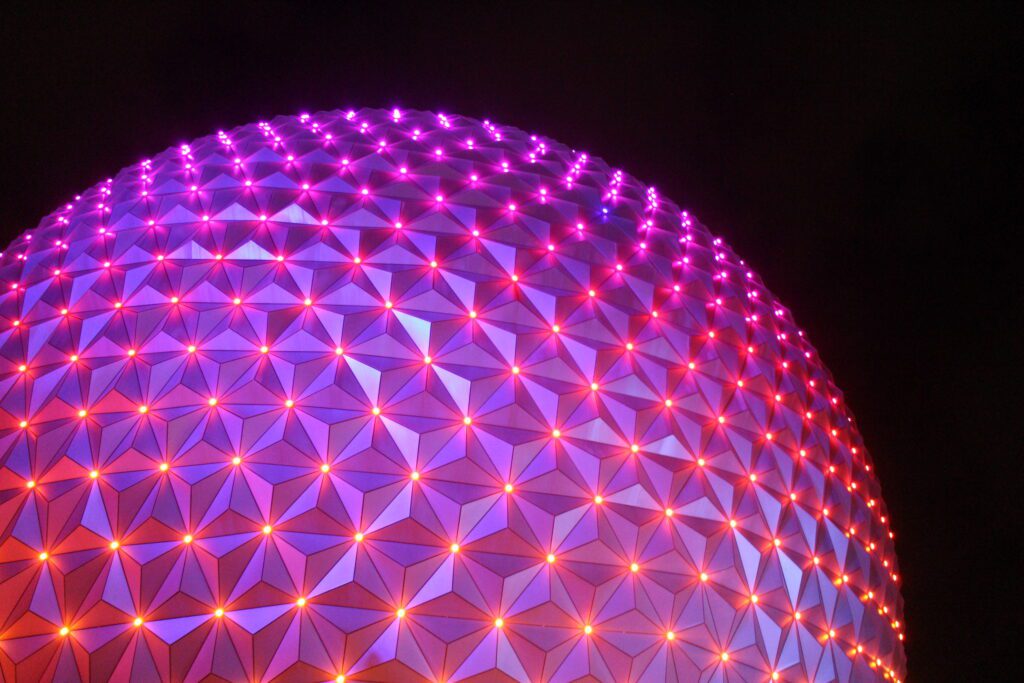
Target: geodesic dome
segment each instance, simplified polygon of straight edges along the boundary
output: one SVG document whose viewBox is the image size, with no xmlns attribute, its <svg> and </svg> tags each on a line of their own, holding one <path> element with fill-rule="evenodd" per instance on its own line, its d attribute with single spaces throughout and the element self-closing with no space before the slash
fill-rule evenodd
<svg viewBox="0 0 1024 683">
<path fill-rule="evenodd" d="M 275 118 L 174 147 L 89 189 L 10 244 L 0 261 L 0 669 L 5 680 L 672 681 L 864 681 L 904 677 L 902 609 L 892 535 L 871 462 L 839 390 L 788 312 L 729 247 L 657 191 L 596 158 L 513 128 L 458 116 L 368 109 Z"/>
</svg>

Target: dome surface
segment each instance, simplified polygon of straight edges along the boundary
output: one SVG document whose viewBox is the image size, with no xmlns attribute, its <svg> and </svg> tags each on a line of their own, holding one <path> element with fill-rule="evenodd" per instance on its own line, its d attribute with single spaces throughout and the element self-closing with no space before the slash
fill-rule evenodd
<svg viewBox="0 0 1024 683">
<path fill-rule="evenodd" d="M 0 261 L 0 679 L 118 681 L 866 681 L 904 678 L 902 607 L 892 537 L 873 467 L 839 389 L 789 314 L 728 246 L 655 190 L 597 158 L 513 128 L 458 116 L 368 109 L 275 118 L 176 146 L 89 189 L 9 245 Z"/>
</svg>

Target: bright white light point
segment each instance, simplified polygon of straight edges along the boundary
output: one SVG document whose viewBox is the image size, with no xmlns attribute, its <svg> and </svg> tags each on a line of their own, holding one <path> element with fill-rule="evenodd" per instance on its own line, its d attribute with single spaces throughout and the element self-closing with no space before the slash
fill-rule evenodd
<svg viewBox="0 0 1024 683">
<path fill-rule="evenodd" d="M 506 483 L 504 487 L 504 491 L 507 493 L 512 493 L 514 489 L 513 485 L 510 483 Z"/>
<path fill-rule="evenodd" d="M 89 474 L 90 478 L 95 479 L 99 478 L 99 474 L 98 470 L 91 470 Z"/>
<path fill-rule="evenodd" d="M 208 399 L 208 403 L 211 407 L 217 405 L 218 401 L 215 397 L 212 397 Z"/>
<path fill-rule="evenodd" d="M 554 554 L 549 553 L 546 557 L 546 559 L 547 563 L 552 564 L 555 562 L 556 558 Z"/>
<path fill-rule="evenodd" d="M 588 624 L 584 626 L 583 631 L 586 635 L 590 635 L 593 631 L 593 627 Z"/>
<path fill-rule="evenodd" d="M 599 495 L 595 495 L 593 501 L 594 499 L 594 503 L 599 505 L 603 503 L 605 501 L 604 500 L 603 496 Z"/>
<path fill-rule="evenodd" d="M 266 525 L 262 527 L 262 532 L 265 534 L 269 534 L 272 532 L 272 528 L 270 525 Z"/>
<path fill-rule="evenodd" d="M 143 619 L 140 617 L 136 617 L 133 622 L 134 627 L 141 627 L 143 623 Z"/>
<path fill-rule="evenodd" d="M 520 373 L 520 371 L 521 371 L 519 366 L 513 366 L 512 369 L 512 374 L 516 375 Z"/>
<path fill-rule="evenodd" d="M 285 402 L 285 407 L 288 408 L 292 408 L 294 405 L 294 401 L 291 399 L 287 399 Z"/>
<path fill-rule="evenodd" d="M 406 615 L 406 610 L 403 608 L 399 608 L 396 612 L 396 616 L 399 618 L 404 618 Z"/>
<path fill-rule="evenodd" d="M 450 551 L 453 553 L 458 553 L 460 550 L 460 545 L 457 543 L 452 543 L 450 546 Z"/>
<path fill-rule="evenodd" d="M 339 346 L 335 348 L 335 354 L 339 356 L 343 355 L 344 351 L 342 347 Z"/>
<path fill-rule="evenodd" d="M 183 538 L 183 542 L 186 544 L 190 544 L 193 540 L 193 536 L 189 534 L 186 534 Z"/>
<path fill-rule="evenodd" d="M 304 303 L 305 306 L 311 306 L 313 302 L 312 301 L 310 298 L 305 298 L 303 303 Z"/>
<path fill-rule="evenodd" d="M 242 460 L 239 456 L 236 456 L 232 458 L 232 463 L 234 466 L 238 466 L 241 464 Z"/>
<path fill-rule="evenodd" d="M 634 573 L 636 573 L 639 571 L 639 567 L 638 563 L 634 562 L 630 564 L 630 571 Z"/>
<path fill-rule="evenodd" d="M 65 626 L 61 628 L 59 632 L 61 636 L 66 636 L 70 633 L 70 629 Z"/>
<path fill-rule="evenodd" d="M 357 532 L 354 536 L 354 540 L 357 542 L 361 542 L 363 541 L 365 537 L 363 533 L 361 532 Z"/>
<path fill-rule="evenodd" d="M 501 629 L 504 625 L 504 620 L 500 617 L 495 619 L 494 623 L 495 627 Z"/>
<path fill-rule="evenodd" d="M 419 480 L 421 476 L 419 472 L 420 471 L 414 471 L 410 474 L 410 478 L 414 481 L 418 481 Z"/>
<path fill-rule="evenodd" d="M 224 613 L 224 609 L 218 608 L 214 611 L 214 616 L 218 618 L 219 618 L 223 617 Z"/>
<path fill-rule="evenodd" d="M 306 606 L 305 605 L 307 600 L 303 597 L 301 597 L 296 600 L 296 605 L 300 607 Z"/>
<path fill-rule="evenodd" d="M 674 510 L 671 508 L 666 508 L 665 511 L 665 515 L 666 517 L 670 517 L 674 515 Z"/>
<path fill-rule="evenodd" d="M 666 632 L 666 639 L 670 641 L 674 640 L 675 636 L 674 632 L 670 631 Z"/>
<path fill-rule="evenodd" d="M 187 348 L 188 353 L 192 353 L 196 352 L 197 348 L 195 345 L 189 345 Z"/>
<path fill-rule="evenodd" d="M 115 550 L 116 550 L 120 547 L 120 543 L 118 541 L 114 540 L 115 541 L 111 541 L 109 545 L 110 549 Z"/>
<path fill-rule="evenodd" d="M 169 464 L 165 462 L 164 462 L 159 465 L 159 470 L 162 472 L 167 472 L 169 469 Z"/>
<path fill-rule="evenodd" d="M 378 416 L 381 414 L 381 410 L 378 406 L 374 406 L 371 411 L 373 415 Z"/>
<path fill-rule="evenodd" d="M 328 473 L 331 467 L 327 464 L 325 463 L 320 466 L 320 468 L 321 472 L 326 473 Z"/>
<path fill-rule="evenodd" d="M 556 438 L 560 438 L 562 434 L 561 430 L 555 428 L 552 432 L 552 437 L 558 439 Z"/>
</svg>

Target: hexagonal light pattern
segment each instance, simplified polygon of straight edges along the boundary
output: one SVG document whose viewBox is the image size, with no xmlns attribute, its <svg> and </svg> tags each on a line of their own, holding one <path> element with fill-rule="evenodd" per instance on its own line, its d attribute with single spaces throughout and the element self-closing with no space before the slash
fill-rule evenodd
<svg viewBox="0 0 1024 683">
<path fill-rule="evenodd" d="M 89 189 L 12 243 L 0 262 L 0 668 L 5 680 L 453 681 L 899 681 L 905 674 L 902 613 L 892 535 L 868 454 L 830 375 L 788 313 L 730 248 L 653 189 L 594 157 L 521 130 L 457 116 L 370 109 L 276 118 L 174 147 Z"/>
</svg>

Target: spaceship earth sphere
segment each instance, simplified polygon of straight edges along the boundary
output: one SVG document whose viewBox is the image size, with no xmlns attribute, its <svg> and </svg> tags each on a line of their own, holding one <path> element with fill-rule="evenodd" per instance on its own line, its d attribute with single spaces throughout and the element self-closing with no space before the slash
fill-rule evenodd
<svg viewBox="0 0 1024 683">
<path fill-rule="evenodd" d="M 423 112 L 367 109 L 283 117 L 219 132 L 138 162 L 77 196 L 5 248 L 0 263 L 0 680 L 117 681 L 900 681 L 905 675 L 902 605 L 892 532 L 873 467 L 839 389 L 790 314 L 727 245 L 652 187 L 582 151 L 493 122 Z"/>
</svg>

